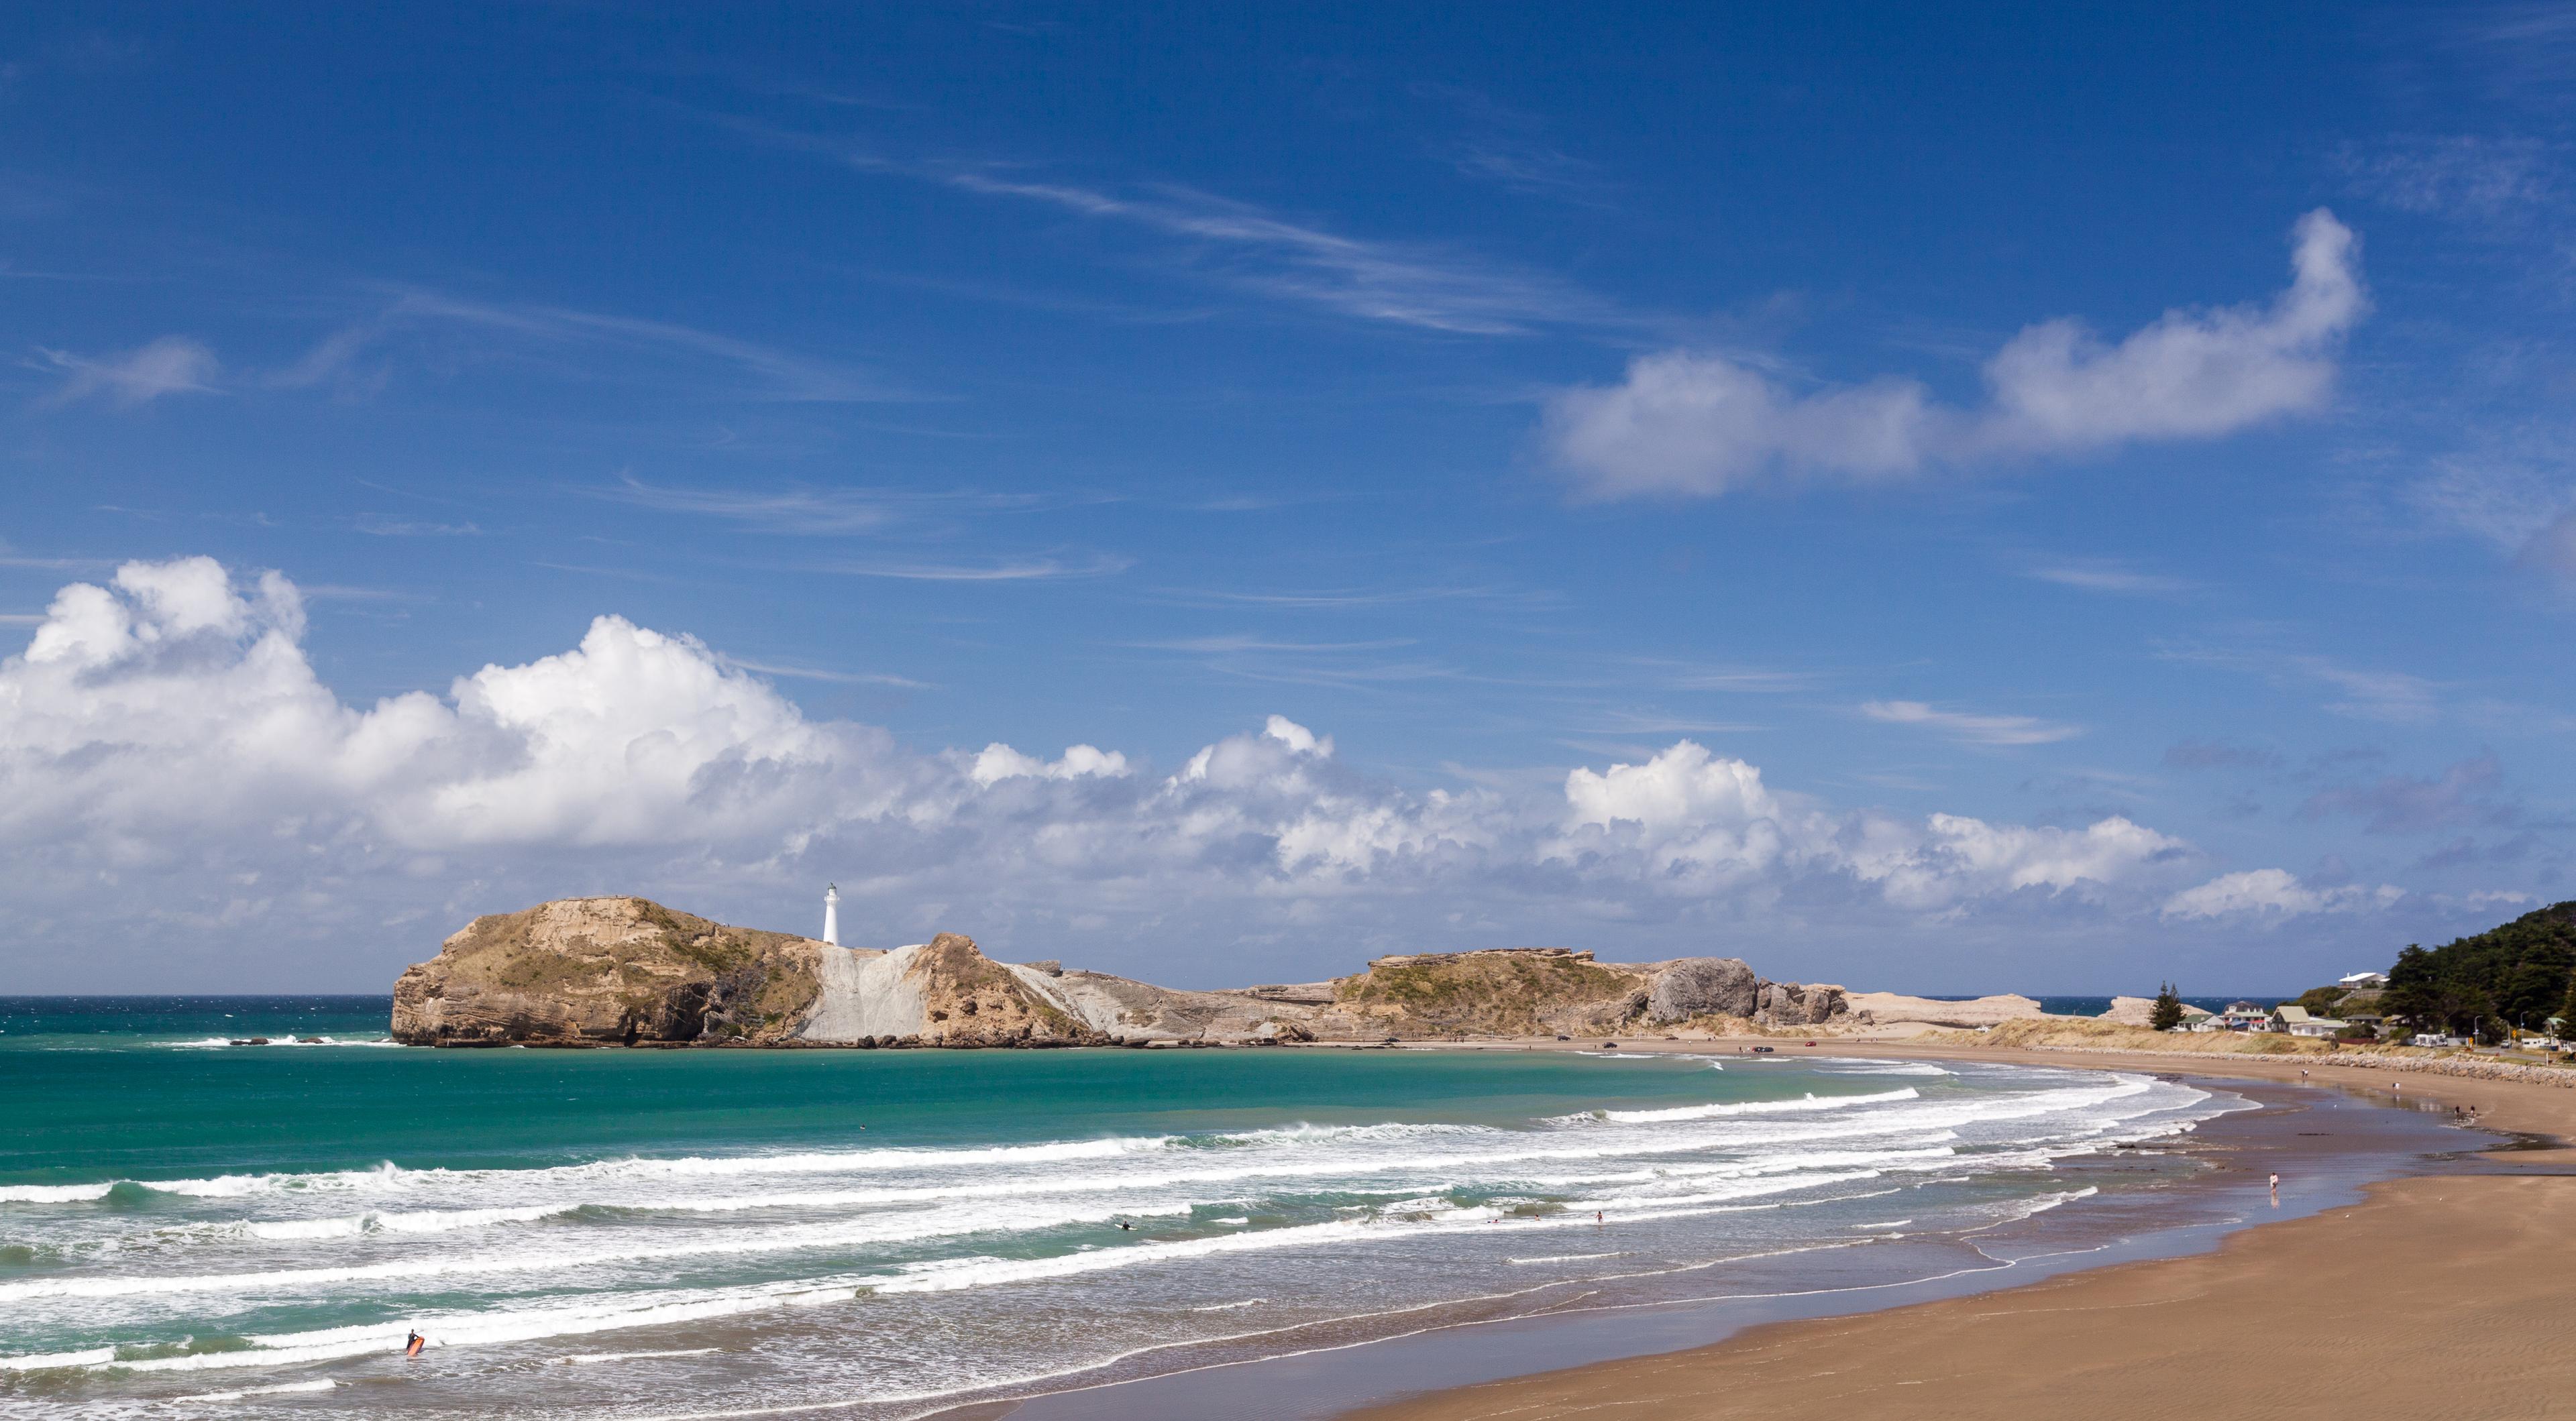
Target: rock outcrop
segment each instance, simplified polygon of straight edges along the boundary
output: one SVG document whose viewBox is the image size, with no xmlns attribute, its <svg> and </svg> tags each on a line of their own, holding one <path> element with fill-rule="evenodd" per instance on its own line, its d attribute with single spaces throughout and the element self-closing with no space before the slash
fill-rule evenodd
<svg viewBox="0 0 2576 1421">
<path fill-rule="evenodd" d="M 1765 982 L 1759 988 L 1757 1009 L 1751 1014 L 1753 1020 L 1764 1025 L 1789 1027 L 1822 1025 L 1849 1011 L 1847 994 L 1841 986 Z"/>
<path fill-rule="evenodd" d="M 1848 1013 L 1841 987 L 1767 982 L 1738 958 L 1688 958 L 1648 964 L 1599 963 L 1588 950 L 1521 948 L 1379 957 L 1358 973 L 1326 982 L 1187 992 L 1047 962 L 1000 963 L 957 933 L 890 950 L 844 948 L 792 935 L 728 927 L 636 898 L 573 899 L 476 919 L 396 983 L 393 1035 L 408 1044 L 982 1046 L 1136 1045 L 1538 1036 L 1602 1037 L 1649 1028 L 1686 1031 L 1821 1026 Z"/>
<path fill-rule="evenodd" d="M 407 968 L 395 985 L 392 1035 L 409 1044 L 450 1045 L 529 1043 L 572 1045 L 775 1042 L 791 1038 L 820 994 L 821 943 L 791 935 L 724 926 L 636 897 L 557 900 L 517 913 L 478 917 L 444 942 L 436 958 Z"/>
<path fill-rule="evenodd" d="M 1647 1015 L 1652 1023 L 1661 1025 L 1706 1015 L 1751 1018 L 1760 1009 L 1764 984 L 1747 963 L 1731 957 L 1676 960 L 1657 976 L 1650 991 Z"/>
</svg>

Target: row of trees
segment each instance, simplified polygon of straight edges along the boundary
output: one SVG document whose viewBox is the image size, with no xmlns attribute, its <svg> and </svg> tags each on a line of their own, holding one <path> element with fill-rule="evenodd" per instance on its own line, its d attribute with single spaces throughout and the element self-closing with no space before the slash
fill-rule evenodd
<svg viewBox="0 0 2576 1421">
<path fill-rule="evenodd" d="M 2412 943 L 2401 951 L 2375 1008 L 2379 1014 L 2408 1022 L 2419 1029 L 2496 1039 L 2508 1024 L 2538 1030 L 2553 1018 L 2576 1024 L 2576 900 L 2535 911 L 2496 928 L 2429 950 Z M 2156 1030 L 2172 1030 L 2182 1021 L 2183 1005 L 2174 986 L 2167 982 L 2156 998 L 2149 1020 Z"/>
<path fill-rule="evenodd" d="M 2576 1021 L 2576 902 L 2563 902 L 2531 913 L 2489 931 L 2430 950 L 2411 944 L 2398 955 L 2382 1005 L 2384 1013 L 2457 1034 L 2500 1035 L 2505 1023 L 2537 1030 L 2549 1018 Z"/>
</svg>

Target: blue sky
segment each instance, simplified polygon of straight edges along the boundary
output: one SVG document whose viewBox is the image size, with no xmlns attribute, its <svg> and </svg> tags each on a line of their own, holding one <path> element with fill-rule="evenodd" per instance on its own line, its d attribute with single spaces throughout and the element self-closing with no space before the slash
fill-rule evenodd
<svg viewBox="0 0 2576 1421">
<path fill-rule="evenodd" d="M 1730 14 L 1588 4 L 1401 13 L 1382 7 L 498 7 L 469 13 L 66 6 L 0 22 L 0 646 L 0 890 L 31 929 L 0 948 L 0 990 L 375 989 L 469 916 L 578 892 L 640 892 L 730 920 L 807 930 L 824 879 L 844 885 L 850 940 L 887 945 L 958 929 L 992 948 L 1197 984 L 1321 977 L 1382 951 L 1560 941 L 1631 959 L 1725 951 L 1775 976 L 1930 991 L 2293 990 L 2569 895 L 2576 472 L 2568 467 L 2572 8 L 2140 6 L 2114 12 L 1854 6 Z"/>
</svg>

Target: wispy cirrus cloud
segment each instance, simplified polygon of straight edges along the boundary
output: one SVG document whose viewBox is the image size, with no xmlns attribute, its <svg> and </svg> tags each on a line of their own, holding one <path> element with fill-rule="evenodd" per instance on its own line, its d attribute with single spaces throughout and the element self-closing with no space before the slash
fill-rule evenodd
<svg viewBox="0 0 2576 1421">
<path fill-rule="evenodd" d="M 926 396 L 861 365 L 816 357 L 684 324 L 589 311 L 537 302 L 515 303 L 470 300 L 418 289 L 394 288 L 382 311 L 332 332 L 288 365 L 270 372 L 262 382 L 276 389 L 302 389 L 333 383 L 380 384 L 383 372 L 365 368 L 366 357 L 406 338 L 437 327 L 473 329 L 537 348 L 614 355 L 688 371 L 725 370 L 733 376 L 735 398 L 782 403 L 870 403 L 918 401 Z"/>
<path fill-rule="evenodd" d="M 1623 319 L 1603 300 L 1553 278 L 1428 245 L 1364 239 L 1278 216 L 1255 206 L 1178 185 L 1160 184 L 1125 193 L 1061 183 L 1019 180 L 972 168 L 935 173 L 938 180 L 963 191 L 1048 205 L 1086 217 L 1125 224 L 1200 245 L 1200 268 L 1235 286 L 1365 319 L 1451 334 L 1497 336 L 1527 334 L 1540 327 L 1612 323 Z"/>
<path fill-rule="evenodd" d="M 724 653 L 715 653 L 716 660 L 726 667 L 773 677 L 835 684 L 879 686 L 909 690 L 939 690 L 937 684 L 886 673 L 863 673 L 751 659 Z"/>
<path fill-rule="evenodd" d="M 2251 648 L 2223 648 L 2171 641 L 2160 646 L 2157 654 L 2167 660 L 2218 667 L 2258 675 L 2278 686 L 2322 687 L 2334 694 L 2321 708 L 2335 714 L 2396 724 L 2427 724 L 2440 717 L 2444 708 L 2439 684 L 2408 672 L 2353 666 L 2323 655 Z"/>
<path fill-rule="evenodd" d="M 1115 501 L 1108 495 L 1076 493 L 1000 493 L 968 489 L 946 490 L 796 486 L 770 489 L 724 488 L 652 484 L 625 475 L 612 484 L 584 489 L 592 496 L 647 509 L 734 523 L 762 533 L 818 536 L 874 533 L 921 517 L 1029 513 Z"/>
<path fill-rule="evenodd" d="M 1172 651 L 1197 654 L 1268 653 L 1315 654 L 1395 649 L 1416 644 L 1412 638 L 1394 638 L 1365 641 L 1331 642 L 1295 642 L 1249 634 L 1236 634 L 1129 643 L 1124 644 L 1135 649 Z"/>
<path fill-rule="evenodd" d="M 2084 591 L 2120 595 L 2170 595 L 2193 590 L 2198 585 L 2183 579 L 2141 571 L 2125 563 L 2107 559 L 2067 559 L 2035 563 L 2023 569 L 2024 577 Z"/>
<path fill-rule="evenodd" d="M 133 408 L 175 393 L 213 393 L 221 364 L 206 345 L 188 337 L 164 336 L 128 352 L 93 358 L 48 348 L 39 352 L 47 366 L 69 373 L 62 383 L 39 403 L 45 408 L 59 408 L 95 397 L 119 407 Z"/>
<path fill-rule="evenodd" d="M 727 116 L 714 120 L 749 139 L 826 158 L 858 172 L 930 182 L 975 195 L 1042 206 L 1167 238 L 1166 263 L 1230 288 L 1363 320 L 1452 335 L 1517 336 L 1551 326 L 1637 327 L 1645 323 L 1600 296 L 1557 278 L 1438 244 L 1356 236 L 1182 184 L 1158 182 L 1100 186 L 1031 176 L 1031 165 L 892 159 L 845 138 L 800 132 Z"/>
<path fill-rule="evenodd" d="M 943 562 L 851 560 L 809 564 L 803 570 L 821 574 L 912 581 L 982 583 L 1088 578 L 1118 575 L 1134 565 L 1132 557 L 1102 554 L 1083 557 L 1037 557 L 979 562 Z"/>
<path fill-rule="evenodd" d="M 2563 145 L 2521 135 L 2405 135 L 2368 148 L 2348 148 L 2338 155 L 2338 164 L 2358 192 L 2401 210 L 2510 230 L 2519 229 L 2539 211 L 2566 200 L 2568 155 Z"/>
<path fill-rule="evenodd" d="M 2054 743 L 2075 738 L 2085 733 L 2081 727 L 2024 716 L 1981 714 L 1942 710 L 1917 700 L 1867 701 L 1858 708 L 1865 718 L 1884 723 L 1925 727 L 1966 743 L 2002 746 L 2016 746 Z"/>
</svg>

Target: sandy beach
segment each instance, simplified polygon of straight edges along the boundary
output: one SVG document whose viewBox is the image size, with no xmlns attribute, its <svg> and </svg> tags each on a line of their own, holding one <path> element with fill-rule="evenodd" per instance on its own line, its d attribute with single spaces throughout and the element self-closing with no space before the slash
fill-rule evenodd
<svg viewBox="0 0 2576 1421">
<path fill-rule="evenodd" d="M 2236 1232 L 2211 1254 L 2106 1267 L 2009 1290 L 1855 1316 L 1761 1326 L 1712 1346 L 1439 1392 L 1354 1413 L 1355 1421 L 1551 1421 L 1835 1414 L 1887 1419 L 2028 1416 L 2164 1417 L 2183 1410 L 2220 1417 L 2382 1416 L 2492 1418 L 2566 1415 L 2576 1364 L 2563 1336 L 2576 1282 L 2576 1153 L 2562 1146 L 2512 1153 L 2513 1175 L 2449 1175 L 2391 1180 L 2371 1187 L 2363 1204 Z M 2010 1052 L 1928 1046 L 1862 1047 L 1836 1041 L 1819 1051 L 1925 1059 L 1978 1059 L 2293 1080 L 2372 1093 L 2477 1107 L 2485 1128 L 2566 1138 L 2576 1134 L 2576 1090 L 2246 1058 Z"/>
</svg>

